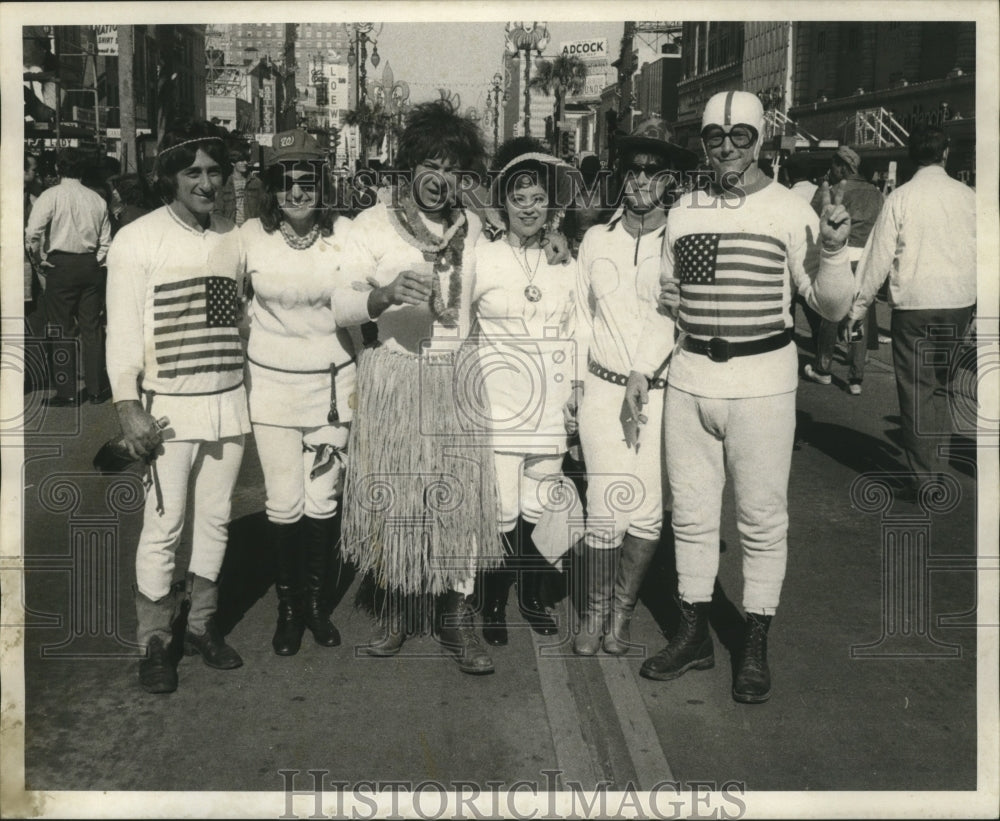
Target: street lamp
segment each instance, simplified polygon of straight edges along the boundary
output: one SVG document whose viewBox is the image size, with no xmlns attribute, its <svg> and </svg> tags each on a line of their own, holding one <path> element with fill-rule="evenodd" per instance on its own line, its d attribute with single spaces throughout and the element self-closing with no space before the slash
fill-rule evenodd
<svg viewBox="0 0 1000 821">
<path fill-rule="evenodd" d="M 514 55 L 524 51 L 525 74 L 524 83 L 524 136 L 530 136 L 530 91 L 529 87 L 531 62 L 530 53 L 534 50 L 539 57 L 549 41 L 549 36 L 546 23 L 534 21 L 530 23 L 524 21 L 520 22 L 508 22 L 505 31 L 505 46 L 509 54 Z"/>
<path fill-rule="evenodd" d="M 499 108 L 501 100 L 506 103 L 508 97 L 504 81 L 505 79 L 504 75 L 497 71 L 493 76 L 491 85 L 487 95 L 487 98 L 491 107 L 493 124 L 493 152 L 496 153 L 498 147 L 499 137 Z"/>
<path fill-rule="evenodd" d="M 367 163 L 367 128 L 366 115 L 363 107 L 366 103 L 366 74 L 367 46 L 370 41 L 372 45 L 371 63 L 376 69 L 380 62 L 377 47 L 377 38 L 381 31 L 383 25 L 370 22 L 342 23 L 344 30 L 353 37 L 349 50 L 349 59 L 356 60 L 356 106 L 359 116 L 360 153 L 362 162 Z"/>
</svg>

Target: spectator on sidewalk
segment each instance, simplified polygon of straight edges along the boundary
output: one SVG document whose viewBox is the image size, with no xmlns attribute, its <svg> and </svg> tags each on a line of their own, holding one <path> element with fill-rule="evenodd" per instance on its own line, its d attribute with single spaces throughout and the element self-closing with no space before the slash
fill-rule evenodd
<svg viewBox="0 0 1000 821">
<path fill-rule="evenodd" d="M 249 171 L 250 150 L 245 144 L 239 144 L 230 150 L 229 159 L 233 170 L 217 197 L 215 211 L 241 227 L 246 220 L 258 216 L 261 182 Z M 248 203 L 251 207 L 247 208 Z"/>
<path fill-rule="evenodd" d="M 672 495 L 680 627 L 665 648 L 642 664 L 642 676 L 671 681 L 691 669 L 706 669 L 715 665 L 709 615 L 719 564 L 722 500 L 727 474 L 733 478 L 743 562 L 745 628 L 731 695 L 740 703 L 760 703 L 769 699 L 771 688 L 766 639 L 780 596 L 787 562 L 788 488 L 796 418 L 797 353 L 791 342 L 790 294 L 796 291 L 826 318 L 838 319 L 846 313 L 855 290 L 845 249 L 851 222 L 837 195 L 818 218 L 806 202 L 762 174 L 756 162 L 763 143 L 764 111 L 756 94 L 733 90 L 711 96 L 703 113 L 701 140 L 715 174 L 711 190 L 683 196 L 670 212 L 663 249 L 661 307 L 676 317 L 680 334 L 676 345 L 665 318 L 652 309 L 638 338 L 643 341 L 627 387 L 628 412 L 637 420 L 648 399 L 649 380 L 672 347 L 664 415 L 666 471 Z M 824 185 L 824 201 L 830 198 L 830 188 Z"/>
<path fill-rule="evenodd" d="M 819 187 L 810 177 L 808 159 L 800 153 L 792 153 L 786 161 L 784 166 L 790 186 L 790 190 L 807 201 L 811 202 Z"/>
<path fill-rule="evenodd" d="M 912 475 L 899 492 L 902 498 L 914 498 L 922 481 L 944 471 L 946 460 L 937 452 L 942 437 L 950 434 L 950 358 L 948 354 L 966 334 L 974 314 L 977 292 L 976 212 L 974 190 L 948 175 L 949 139 L 938 126 L 918 126 L 909 136 L 909 156 L 918 169 L 911 180 L 890 193 L 864 248 L 858 267 L 858 295 L 847 317 L 852 324 L 862 321 L 883 281 L 888 276 L 892 348 L 905 451 Z M 937 335 L 942 339 L 938 344 L 929 341 Z"/>
<path fill-rule="evenodd" d="M 176 122 L 165 134 L 156 163 L 159 190 L 168 204 L 122 228 L 109 251 L 108 368 L 124 441 L 132 457 L 149 460 L 153 488 L 147 501 L 136 556 L 137 642 L 146 654 L 139 667 L 140 685 L 149 693 L 167 693 L 177 689 L 179 649 L 172 633 L 182 602 L 173 583 L 177 550 L 189 515 L 192 544 L 186 584 L 190 607 L 183 641 L 185 653 L 200 653 L 208 666 L 225 670 L 241 666 L 241 656 L 227 644 L 215 622 L 218 599 L 218 577 L 226 549 L 231 500 L 243 454 L 244 436 L 251 430 L 243 381 L 243 347 L 237 326 L 245 258 L 239 234 L 233 222 L 213 213 L 215 200 L 230 168 L 224 142 L 217 128 L 209 123 Z M 166 417 L 170 425 L 162 432 L 156 420 Z"/>
<path fill-rule="evenodd" d="M 100 316 L 104 308 L 106 272 L 104 266 L 111 238 L 111 223 L 107 204 L 101 195 L 82 185 L 81 178 L 89 164 L 86 156 L 76 148 L 68 148 L 61 153 L 58 162 L 60 183 L 42 192 L 32 208 L 25 231 L 25 241 L 33 266 L 45 272 L 46 321 L 60 326 L 64 340 L 74 335 L 74 324 L 79 327 L 87 397 L 94 403 L 106 402 L 108 393 L 104 385 L 105 359 Z M 53 407 L 76 406 L 80 400 L 77 384 L 76 357 L 53 358 L 52 373 L 56 394 L 46 403 Z"/>
<path fill-rule="evenodd" d="M 847 359 L 849 364 L 848 389 L 851 395 L 861 395 L 867 350 L 878 348 L 878 335 L 877 320 L 873 306 L 865 318 L 866 322 L 848 331 L 845 323 L 837 323 L 823 318 L 806 304 L 804 310 L 811 329 L 816 352 L 814 364 L 806 364 L 804 371 L 806 378 L 823 385 L 830 385 L 832 381 L 831 368 L 839 332 L 847 344 Z M 854 272 L 881 208 L 884 198 L 879 190 L 859 173 L 861 157 L 849 146 L 840 146 L 832 159 L 829 174 L 830 184 L 838 186 L 842 191 L 844 205 L 851 217 L 851 231 L 848 241 L 848 254 Z M 820 215 L 823 205 L 822 200 L 817 192 L 811 203 L 814 210 Z M 864 328 L 866 333 L 856 329 Z"/>
</svg>

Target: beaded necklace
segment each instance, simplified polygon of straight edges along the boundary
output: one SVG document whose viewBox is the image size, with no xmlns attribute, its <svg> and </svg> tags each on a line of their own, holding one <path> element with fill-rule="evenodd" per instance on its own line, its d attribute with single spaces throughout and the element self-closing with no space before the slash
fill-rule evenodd
<svg viewBox="0 0 1000 821">
<path fill-rule="evenodd" d="M 320 228 L 318 224 L 314 223 L 309 232 L 304 236 L 300 236 L 282 220 L 279 224 L 281 234 L 287 245 L 296 250 L 303 250 L 312 246 L 316 241 L 320 234 Z"/>
<path fill-rule="evenodd" d="M 430 307 L 436 319 L 447 327 L 452 328 L 458 325 L 460 300 L 462 291 L 462 256 L 469 226 L 463 210 L 455 209 L 452 213 L 452 219 L 441 238 L 433 235 L 426 226 L 416 204 L 406 191 L 400 190 L 393 197 L 392 192 L 382 192 L 391 224 L 405 242 L 421 251 L 425 261 L 434 263 L 434 274 L 431 283 Z M 447 304 L 442 297 L 438 273 L 450 271 Z"/>
</svg>

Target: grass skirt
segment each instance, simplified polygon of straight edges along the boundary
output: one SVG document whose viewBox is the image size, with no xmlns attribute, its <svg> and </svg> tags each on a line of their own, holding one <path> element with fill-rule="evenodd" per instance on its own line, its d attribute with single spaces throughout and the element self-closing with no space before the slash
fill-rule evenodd
<svg viewBox="0 0 1000 821">
<path fill-rule="evenodd" d="M 498 531 L 495 473 L 487 413 L 483 413 L 478 358 L 471 345 L 454 352 L 415 354 L 377 347 L 363 351 L 358 361 L 358 404 L 351 427 L 343 520 L 343 550 L 363 574 L 371 574 L 378 587 L 405 594 L 441 594 L 475 575 L 476 570 L 498 566 L 503 553 Z"/>
</svg>

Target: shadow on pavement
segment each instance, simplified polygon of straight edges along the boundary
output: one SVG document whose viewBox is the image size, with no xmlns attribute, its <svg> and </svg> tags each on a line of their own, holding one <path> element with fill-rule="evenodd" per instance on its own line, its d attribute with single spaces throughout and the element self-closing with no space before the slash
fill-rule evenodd
<svg viewBox="0 0 1000 821">
<path fill-rule="evenodd" d="M 903 472 L 908 470 L 904 462 L 902 449 L 865 433 L 841 425 L 814 421 L 811 414 L 798 410 L 796 414 L 796 441 L 810 445 L 846 467 L 860 474 L 877 471 Z M 891 439 L 895 439 L 890 430 L 885 435 Z"/>
<path fill-rule="evenodd" d="M 275 580 L 276 570 L 273 546 L 270 540 L 268 523 L 265 512 L 260 511 L 231 522 L 229 526 L 228 545 L 219 577 L 219 604 L 216 618 L 223 635 L 228 635 L 252 607 L 266 597 Z M 340 555 L 337 548 L 327 581 L 327 594 L 324 598 L 325 609 L 329 614 L 344 597 L 354 580 L 355 572 L 353 566 L 335 559 Z M 339 541 L 339 531 L 334 532 L 334 542 Z"/>
</svg>

